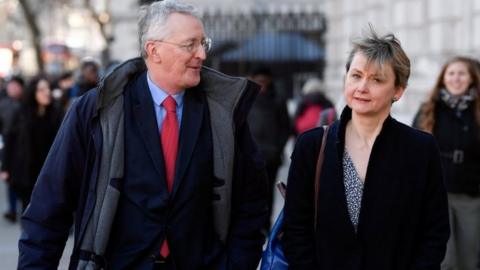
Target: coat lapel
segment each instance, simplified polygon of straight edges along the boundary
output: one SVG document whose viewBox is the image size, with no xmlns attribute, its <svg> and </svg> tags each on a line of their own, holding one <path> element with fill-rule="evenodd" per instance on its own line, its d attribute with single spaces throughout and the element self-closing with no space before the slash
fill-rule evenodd
<svg viewBox="0 0 480 270">
<path fill-rule="evenodd" d="M 137 84 L 133 93 L 133 105 L 134 118 L 142 138 L 144 140 L 146 149 L 151 157 L 155 167 L 162 179 L 166 178 L 165 177 L 164 159 L 162 153 L 161 143 L 159 130 L 157 126 L 156 117 L 153 103 L 146 79 L 146 71 L 137 82 Z M 162 184 L 166 189 L 166 182 L 161 180 Z"/>
<path fill-rule="evenodd" d="M 332 171 L 334 171 L 334 177 L 331 178 L 336 180 L 333 184 L 334 192 L 337 201 L 337 205 L 339 205 L 338 211 L 336 211 L 339 216 L 339 220 L 343 221 L 343 226 L 350 239 L 354 239 L 356 235 L 354 226 L 350 218 L 350 213 L 349 215 L 345 190 L 343 170 L 343 154 L 345 147 L 344 148 L 345 127 L 345 123 L 341 123 L 341 124 L 337 126 L 335 130 L 332 130 L 336 133 L 335 136 L 335 141 L 334 143 L 335 147 L 333 152 L 334 158 L 331 160 L 335 163 L 333 167 L 337 169 Z"/>
<path fill-rule="evenodd" d="M 185 172 L 188 167 L 190 161 L 198 138 L 204 117 L 205 103 L 202 99 L 199 94 L 200 89 L 195 88 L 193 89 L 187 89 L 184 98 L 184 104 L 180 134 L 178 152 L 176 164 L 176 169 L 173 193 L 174 197 L 184 178 Z"/>
</svg>

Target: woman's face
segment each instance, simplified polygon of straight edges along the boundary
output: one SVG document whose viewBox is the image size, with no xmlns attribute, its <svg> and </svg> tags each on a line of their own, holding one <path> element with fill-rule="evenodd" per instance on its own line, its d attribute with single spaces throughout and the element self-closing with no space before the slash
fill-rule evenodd
<svg viewBox="0 0 480 270">
<path fill-rule="evenodd" d="M 472 78 L 469 72 L 467 64 L 460 61 L 459 61 L 448 64 L 443 77 L 443 82 L 447 91 L 451 94 L 455 96 L 463 95 L 467 91 L 469 87 L 472 82 Z"/>
<path fill-rule="evenodd" d="M 41 106 L 46 106 L 50 105 L 51 101 L 51 92 L 49 83 L 45 80 L 40 80 L 37 85 L 37 90 L 36 88 L 35 96 L 37 103 Z"/>
<path fill-rule="evenodd" d="M 374 116 L 389 115 L 391 106 L 393 100 L 399 100 L 404 91 L 404 87 L 395 87 L 395 75 L 392 67 L 390 63 L 386 63 L 380 65 L 374 61 L 369 62 L 362 52 L 357 52 L 354 56 L 349 70 L 346 75 L 344 94 L 348 105 L 354 113 L 362 115 Z"/>
</svg>

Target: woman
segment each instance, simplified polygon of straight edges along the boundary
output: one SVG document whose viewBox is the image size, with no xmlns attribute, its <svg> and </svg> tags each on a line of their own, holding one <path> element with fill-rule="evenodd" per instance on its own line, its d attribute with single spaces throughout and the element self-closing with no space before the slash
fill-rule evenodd
<svg viewBox="0 0 480 270">
<path fill-rule="evenodd" d="M 451 235 L 447 247 L 447 253 L 441 269 L 477 269 L 480 240 L 480 137 L 479 129 L 480 125 L 480 79 L 474 63 L 471 59 L 463 57 L 455 57 L 446 63 L 441 70 L 429 99 L 421 108 L 414 122 L 414 126 L 433 134 L 439 146 L 444 173 L 449 205 Z"/>
<path fill-rule="evenodd" d="M 310 129 L 321 126 L 325 124 L 330 124 L 335 121 L 337 117 L 333 103 L 325 96 L 322 82 L 317 78 L 311 78 L 307 80 L 302 89 L 302 95 L 294 115 L 295 133 L 298 135 Z"/>
<path fill-rule="evenodd" d="M 32 79 L 27 88 L 24 102 L 12 125 L 10 132 L 6 133 L 5 154 L 4 161 L 6 170 L 9 176 L 10 182 L 22 201 L 23 209 L 28 205 L 32 191 L 38 175 L 61 122 L 61 112 L 53 106 L 49 81 L 44 77 L 40 76 Z"/>
<path fill-rule="evenodd" d="M 391 105 L 402 97 L 410 74 L 410 63 L 398 40 L 391 34 L 379 38 L 372 30 L 368 35 L 354 42 L 347 62 L 344 92 L 347 104 L 339 120 L 332 125 L 329 131 L 320 183 L 316 228 L 314 228 L 314 174 L 323 131 L 320 127 L 307 132 L 300 136 L 295 147 L 290 168 L 285 209 L 284 237 L 283 241 L 285 254 L 292 269 L 312 269 L 339 270 L 354 269 L 377 270 L 438 269 L 445 252 L 445 247 L 449 234 L 447 197 L 442 182 L 442 176 L 439 154 L 431 135 L 411 128 L 398 122 L 390 116 Z"/>
</svg>

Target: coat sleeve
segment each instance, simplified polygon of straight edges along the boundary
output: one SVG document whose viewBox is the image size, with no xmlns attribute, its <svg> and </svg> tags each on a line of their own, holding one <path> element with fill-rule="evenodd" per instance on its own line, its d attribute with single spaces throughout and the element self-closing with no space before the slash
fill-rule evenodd
<svg viewBox="0 0 480 270">
<path fill-rule="evenodd" d="M 434 142 L 432 137 L 427 150 L 430 154 L 430 160 L 428 170 L 428 177 L 422 207 L 421 219 L 419 225 L 420 227 L 419 236 L 414 263 L 412 269 L 419 270 L 439 270 L 446 251 L 446 245 L 450 233 L 449 228 L 448 205 L 447 196 L 444 185 L 440 158 L 438 150 Z"/>
<path fill-rule="evenodd" d="M 422 110 L 425 105 L 421 105 L 419 109 L 415 115 L 411 126 L 417 129 L 423 129 L 420 126 L 420 122 L 423 115 Z"/>
<path fill-rule="evenodd" d="M 234 171 L 234 183 L 232 192 L 233 196 L 231 218 L 231 223 L 226 245 L 226 253 L 224 257 L 221 269 L 255 269 L 259 263 L 265 238 L 265 235 L 262 230 L 268 218 L 267 199 L 267 179 L 264 161 L 261 159 L 257 148 L 250 133 L 247 122 L 238 131 L 237 136 L 236 159 L 236 167 Z"/>
<path fill-rule="evenodd" d="M 84 97 L 73 104 L 66 116 L 59 130 L 41 171 L 31 197 L 31 201 L 22 218 L 22 232 L 19 242 L 19 254 L 18 269 L 57 269 L 72 223 L 72 217 L 75 210 L 80 191 L 82 174 L 86 158 L 86 142 L 89 136 L 84 119 L 90 119 L 91 112 L 87 110 Z"/>
<path fill-rule="evenodd" d="M 286 258 L 289 263 L 289 269 L 299 269 L 306 270 L 315 269 L 314 232 L 314 184 L 316 164 L 319 148 L 319 139 L 314 138 L 322 138 L 322 134 L 312 130 L 301 135 L 298 139 L 291 158 L 291 163 L 289 171 L 286 198 L 284 211 L 284 235 L 282 241 Z"/>
</svg>

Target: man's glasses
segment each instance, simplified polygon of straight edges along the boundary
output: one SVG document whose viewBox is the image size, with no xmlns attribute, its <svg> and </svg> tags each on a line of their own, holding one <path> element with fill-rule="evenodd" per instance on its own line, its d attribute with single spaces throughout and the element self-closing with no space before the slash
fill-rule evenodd
<svg viewBox="0 0 480 270">
<path fill-rule="evenodd" d="M 208 52 L 211 50 L 212 44 L 212 40 L 207 37 L 203 37 L 200 42 L 192 42 L 185 44 L 179 44 L 166 41 L 162 40 L 153 40 L 151 41 L 164 43 L 176 46 L 180 48 L 189 53 L 193 53 L 197 52 L 200 46 L 206 51 L 204 52 Z"/>
</svg>

